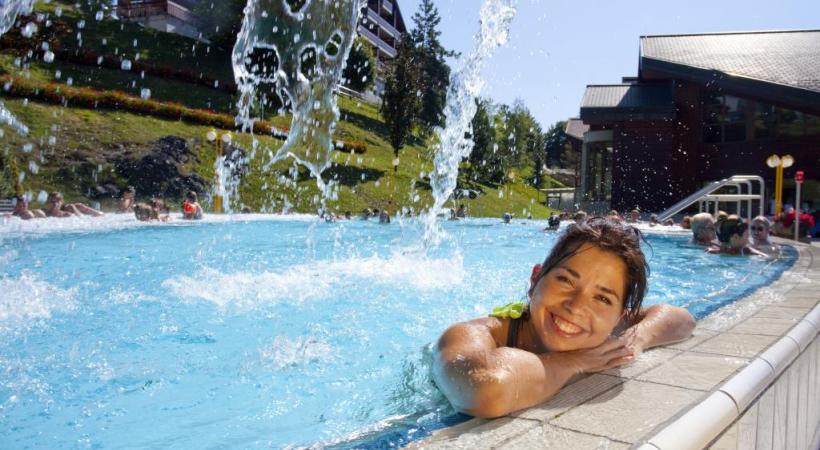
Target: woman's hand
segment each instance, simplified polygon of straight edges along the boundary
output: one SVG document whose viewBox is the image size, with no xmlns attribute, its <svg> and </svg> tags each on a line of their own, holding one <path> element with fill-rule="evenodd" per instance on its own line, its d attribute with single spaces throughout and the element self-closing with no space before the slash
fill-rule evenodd
<svg viewBox="0 0 820 450">
<path fill-rule="evenodd" d="M 609 339 L 599 346 L 589 349 L 576 350 L 572 351 L 547 353 L 542 355 L 545 358 L 556 359 L 560 361 L 562 366 L 569 370 L 574 374 L 599 372 L 605 370 L 621 366 L 632 362 L 637 355 L 633 347 L 630 346 L 628 340 L 622 337 Z"/>
</svg>

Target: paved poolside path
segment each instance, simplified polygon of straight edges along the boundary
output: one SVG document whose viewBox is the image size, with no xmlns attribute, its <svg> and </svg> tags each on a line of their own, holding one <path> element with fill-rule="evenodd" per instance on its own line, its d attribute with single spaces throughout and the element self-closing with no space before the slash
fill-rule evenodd
<svg viewBox="0 0 820 450">
<path fill-rule="evenodd" d="M 710 395 L 719 386 L 788 331 L 818 304 L 820 297 L 820 245 L 793 244 L 799 253 L 798 261 L 777 280 L 700 321 L 691 339 L 678 344 L 647 351 L 631 366 L 588 376 L 567 386 L 556 396 L 544 404 L 495 420 L 474 419 L 436 432 L 426 439 L 412 443 L 405 448 L 420 449 L 468 449 L 491 448 L 518 449 L 625 449 L 642 444 L 658 430 Z"/>
</svg>

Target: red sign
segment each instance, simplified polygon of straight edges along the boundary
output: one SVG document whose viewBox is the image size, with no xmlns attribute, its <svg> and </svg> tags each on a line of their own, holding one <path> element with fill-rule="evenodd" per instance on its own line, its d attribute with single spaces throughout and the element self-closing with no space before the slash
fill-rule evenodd
<svg viewBox="0 0 820 450">
<path fill-rule="evenodd" d="M 804 171 L 797 171 L 795 177 L 795 181 L 798 183 L 802 184 L 804 180 Z"/>
</svg>

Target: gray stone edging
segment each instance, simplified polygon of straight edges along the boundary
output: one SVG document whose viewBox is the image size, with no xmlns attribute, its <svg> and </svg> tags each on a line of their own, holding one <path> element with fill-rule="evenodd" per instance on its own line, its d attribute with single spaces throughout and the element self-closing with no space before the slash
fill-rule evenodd
<svg viewBox="0 0 820 450">
<path fill-rule="evenodd" d="M 722 308 L 699 321 L 692 338 L 680 343 L 647 351 L 629 367 L 587 376 L 567 386 L 553 398 L 541 405 L 494 420 L 475 419 L 435 432 L 428 438 L 410 443 L 407 449 L 504 448 L 578 449 L 595 448 L 622 449 L 639 446 L 694 407 L 707 400 L 716 408 L 735 406 L 731 401 L 715 396 L 724 382 L 758 362 L 762 353 L 776 351 L 775 344 L 819 304 L 820 295 L 813 284 L 820 281 L 820 248 L 779 239 L 798 250 L 798 259 L 773 282 Z"/>
</svg>

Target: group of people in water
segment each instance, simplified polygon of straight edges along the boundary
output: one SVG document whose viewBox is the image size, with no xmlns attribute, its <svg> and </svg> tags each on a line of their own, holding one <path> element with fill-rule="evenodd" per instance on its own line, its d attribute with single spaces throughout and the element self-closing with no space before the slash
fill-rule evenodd
<svg viewBox="0 0 820 450">
<path fill-rule="evenodd" d="M 668 226 L 679 225 L 682 229 L 690 229 L 692 233 L 691 244 L 704 246 L 709 253 L 736 255 L 754 255 L 768 257 L 777 257 L 781 251 L 781 247 L 769 241 L 773 226 L 771 221 L 766 216 L 758 216 L 748 222 L 736 215 L 730 215 L 725 212 L 720 211 L 715 219 L 710 213 L 700 213 L 693 216 L 684 216 L 678 225 L 670 217 L 661 224 L 655 214 L 651 215 L 649 221 L 645 222 L 650 228 L 661 225 Z M 572 220 L 576 223 L 584 223 L 588 218 L 587 212 L 579 211 L 570 216 L 566 211 L 558 215 L 554 213 L 549 217 L 547 226 L 544 231 L 557 231 L 562 220 Z M 620 223 L 637 224 L 642 223 L 639 210 L 635 209 L 631 211 L 626 220 L 615 209 L 607 215 L 608 219 Z"/>
<path fill-rule="evenodd" d="M 558 230 L 561 220 L 571 220 L 542 264 L 533 266 L 526 300 L 495 308 L 489 316 L 455 324 L 446 329 L 436 344 L 433 372 L 435 382 L 457 410 L 474 416 L 488 418 L 499 417 L 546 401 L 577 376 L 627 365 L 646 349 L 688 339 L 696 323 L 688 310 L 664 304 L 641 307 L 648 283 L 648 266 L 641 248 L 640 211 L 634 210 L 625 218 L 615 211 L 603 217 L 590 217 L 584 212 L 554 214 L 549 218 L 546 230 Z M 782 247 L 770 241 L 773 224 L 766 216 L 759 216 L 749 221 L 721 211 L 716 218 L 707 212 L 683 217 L 679 226 L 692 232 L 691 244 L 705 247 L 709 253 L 779 257 Z M 653 215 L 648 223 L 649 227 L 661 225 Z"/>
<path fill-rule="evenodd" d="M 720 212 L 716 221 L 710 213 L 701 213 L 691 217 L 692 243 L 706 247 L 708 252 L 717 254 L 740 255 L 753 255 L 767 257 L 778 257 L 782 250 L 780 246 L 771 242 L 769 238 L 772 226 L 771 222 L 766 216 L 757 216 L 749 223 L 735 215 L 729 215 L 724 212 Z"/>
<path fill-rule="evenodd" d="M 12 215 L 24 220 L 30 220 L 51 217 L 64 218 L 76 216 L 87 216 L 96 217 L 103 216 L 104 213 L 83 203 L 65 203 L 62 194 L 58 192 L 51 192 L 47 197 L 44 208 L 40 209 L 29 207 L 29 202 L 25 196 L 17 196 Z M 116 206 L 116 213 L 133 213 L 138 221 L 157 221 L 166 222 L 170 220 L 170 209 L 164 200 L 157 198 L 153 198 L 146 202 L 136 202 L 136 190 L 129 186 L 123 193 Z M 182 206 L 182 218 L 188 220 L 201 220 L 204 216 L 203 207 L 199 204 L 196 192 L 190 190 L 185 196 Z"/>
</svg>

